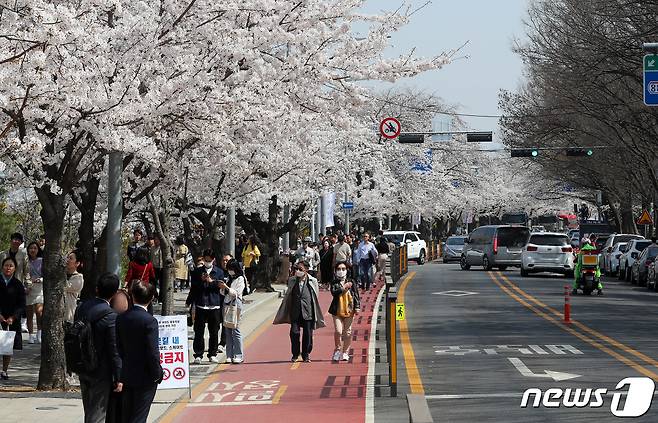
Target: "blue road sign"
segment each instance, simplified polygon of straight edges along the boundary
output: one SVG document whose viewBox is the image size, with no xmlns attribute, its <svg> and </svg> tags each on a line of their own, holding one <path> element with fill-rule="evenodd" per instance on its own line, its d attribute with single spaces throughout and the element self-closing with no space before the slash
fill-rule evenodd
<svg viewBox="0 0 658 423">
<path fill-rule="evenodd" d="M 342 205 L 342 209 L 349 210 L 353 209 L 354 207 L 354 203 L 352 202 L 343 202 Z"/>
<path fill-rule="evenodd" d="M 644 56 L 643 64 L 644 76 L 644 103 L 648 106 L 658 106 L 658 55 L 649 54 Z"/>
</svg>

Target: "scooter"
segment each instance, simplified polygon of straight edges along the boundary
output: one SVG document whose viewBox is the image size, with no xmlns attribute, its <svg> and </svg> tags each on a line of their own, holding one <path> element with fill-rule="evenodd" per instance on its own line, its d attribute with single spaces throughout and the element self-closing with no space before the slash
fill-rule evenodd
<svg viewBox="0 0 658 423">
<path fill-rule="evenodd" d="M 598 255 L 586 254 L 582 256 L 582 260 L 579 279 L 578 280 L 578 288 L 586 295 L 590 295 L 599 286 L 599 278 L 596 276 L 598 264 Z"/>
</svg>

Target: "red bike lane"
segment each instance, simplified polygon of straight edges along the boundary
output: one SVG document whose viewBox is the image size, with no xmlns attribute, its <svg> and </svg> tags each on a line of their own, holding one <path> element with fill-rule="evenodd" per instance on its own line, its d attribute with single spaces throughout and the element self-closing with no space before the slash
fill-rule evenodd
<svg viewBox="0 0 658 423">
<path fill-rule="evenodd" d="M 363 293 L 361 313 L 355 317 L 352 332 L 352 342 L 349 362 L 334 363 L 330 360 L 334 350 L 333 325 L 331 317 L 327 312 L 331 299 L 330 292 L 322 291 L 319 298 L 327 327 L 315 331 L 311 363 L 291 363 L 289 325 L 271 325 L 258 335 L 245 350 L 245 362 L 239 365 L 223 364 L 200 384 L 191 400 L 186 404 L 169 411 L 162 421 L 203 423 L 216 421 L 223 416 L 237 417 L 241 423 L 280 422 L 288 423 L 298 418 L 313 418 L 314 423 L 332 422 L 364 422 L 366 413 L 366 399 L 368 371 L 368 356 L 371 326 L 378 291 Z"/>
</svg>

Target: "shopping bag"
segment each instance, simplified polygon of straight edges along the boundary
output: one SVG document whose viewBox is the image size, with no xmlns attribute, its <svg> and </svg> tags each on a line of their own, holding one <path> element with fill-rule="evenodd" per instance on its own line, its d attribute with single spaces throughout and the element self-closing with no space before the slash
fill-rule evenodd
<svg viewBox="0 0 658 423">
<path fill-rule="evenodd" d="M 345 318 L 353 316 L 353 298 L 351 293 L 349 290 L 340 295 L 339 299 L 338 310 L 338 317 L 342 317 Z"/>
<path fill-rule="evenodd" d="M 224 307 L 224 320 L 223 322 L 225 328 L 234 329 L 238 327 L 240 316 L 240 309 L 233 303 Z"/>
<path fill-rule="evenodd" d="M 12 331 L 8 331 L 0 330 L 0 355 L 13 355 L 13 349 L 16 332 Z"/>
</svg>

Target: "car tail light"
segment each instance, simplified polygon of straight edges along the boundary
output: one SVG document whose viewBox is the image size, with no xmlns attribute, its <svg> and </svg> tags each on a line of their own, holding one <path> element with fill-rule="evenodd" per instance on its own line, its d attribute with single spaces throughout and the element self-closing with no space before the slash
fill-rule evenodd
<svg viewBox="0 0 658 423">
<path fill-rule="evenodd" d="M 493 239 L 493 254 L 497 254 L 498 250 L 498 239 L 496 234 Z"/>
<path fill-rule="evenodd" d="M 568 253 L 573 252 L 573 248 L 571 247 L 562 247 L 562 252 Z"/>
<path fill-rule="evenodd" d="M 527 246 L 527 251 L 529 252 L 533 252 L 538 250 L 538 247 L 534 246 L 529 246 L 531 245 Z"/>
</svg>

